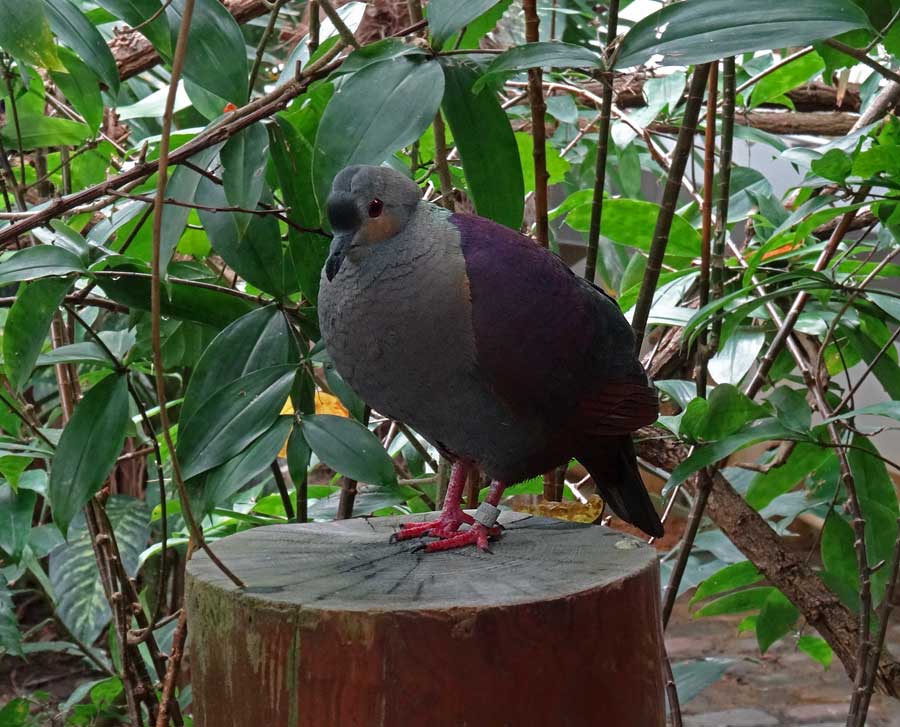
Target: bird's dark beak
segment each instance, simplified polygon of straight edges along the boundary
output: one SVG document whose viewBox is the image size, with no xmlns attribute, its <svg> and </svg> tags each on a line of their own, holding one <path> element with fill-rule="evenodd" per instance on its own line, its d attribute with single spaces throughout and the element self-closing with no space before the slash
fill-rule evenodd
<svg viewBox="0 0 900 727">
<path fill-rule="evenodd" d="M 353 233 L 343 232 L 336 232 L 331 242 L 329 255 L 325 264 L 325 271 L 328 281 L 331 282 L 339 271 L 348 250 L 351 245 L 353 237 Z"/>
</svg>

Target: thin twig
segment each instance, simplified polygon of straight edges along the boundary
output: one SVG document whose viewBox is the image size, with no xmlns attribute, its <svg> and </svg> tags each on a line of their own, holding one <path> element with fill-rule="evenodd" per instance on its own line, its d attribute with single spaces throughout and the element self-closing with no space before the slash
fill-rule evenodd
<svg viewBox="0 0 900 727">
<path fill-rule="evenodd" d="M 826 39 L 825 44 L 838 51 L 853 58 L 874 70 L 882 76 L 896 83 L 900 83 L 900 75 L 873 59 L 863 50 L 855 48 L 835 39 Z"/>
<path fill-rule="evenodd" d="M 252 93 L 261 65 L 265 50 L 274 30 L 280 12 L 287 0 L 275 0 L 269 15 L 268 22 L 257 46 L 254 62 L 250 73 L 248 85 L 249 92 Z"/>
<path fill-rule="evenodd" d="M 444 120 L 439 109 L 435 116 L 433 124 L 435 143 L 435 164 L 441 186 L 441 205 L 451 211 L 455 209 L 452 178 L 450 173 L 448 161 L 448 152 Z"/>
<path fill-rule="evenodd" d="M 294 510 L 283 474 L 277 460 L 271 463 L 270 467 L 284 508 L 286 517 L 290 520 L 295 520 L 295 515 Z"/>
<path fill-rule="evenodd" d="M 330 0 L 318 0 L 322 9 L 331 21 L 338 33 L 345 43 L 356 49 L 362 47 L 351 30 L 346 25 L 340 15 L 334 8 Z"/>
<path fill-rule="evenodd" d="M 546 104 L 543 93 L 541 68 L 537 67 L 528 69 L 528 84 L 532 126 L 534 176 L 535 186 L 534 197 L 535 219 L 535 233 L 538 243 L 545 248 L 549 245 L 549 232 L 547 186 L 548 175 L 546 161 L 546 128 L 545 124 Z M 536 0 L 523 0 L 523 6 L 525 21 L 525 34 L 526 42 L 538 42 L 540 38 L 539 31 L 539 19 Z"/>
</svg>

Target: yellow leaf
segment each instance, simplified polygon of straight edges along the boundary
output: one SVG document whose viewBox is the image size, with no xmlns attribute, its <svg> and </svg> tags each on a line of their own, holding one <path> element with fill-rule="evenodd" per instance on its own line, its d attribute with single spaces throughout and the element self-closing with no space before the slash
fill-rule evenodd
<svg viewBox="0 0 900 727">
<path fill-rule="evenodd" d="M 530 495 L 519 495 L 508 498 L 507 503 L 513 510 L 534 515 L 584 523 L 594 523 L 602 516 L 604 508 L 603 500 L 597 495 L 590 495 L 586 504 L 575 501 L 563 500 L 562 502 L 546 501 L 541 497 Z"/>
<path fill-rule="evenodd" d="M 296 412 L 293 407 L 292 402 L 290 397 L 288 397 L 279 415 L 292 415 Z"/>
<path fill-rule="evenodd" d="M 349 412 L 336 396 L 320 391 L 316 391 L 315 396 L 315 414 L 329 414 L 349 418 Z"/>
</svg>

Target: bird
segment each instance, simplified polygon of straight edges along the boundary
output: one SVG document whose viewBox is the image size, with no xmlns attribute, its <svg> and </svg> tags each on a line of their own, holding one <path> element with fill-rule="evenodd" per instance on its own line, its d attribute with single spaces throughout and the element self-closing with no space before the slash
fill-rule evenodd
<svg viewBox="0 0 900 727">
<path fill-rule="evenodd" d="M 576 459 L 589 471 L 602 497 L 621 518 L 657 538 L 664 529 L 640 476 L 631 432 L 658 419 L 658 395 L 636 355 L 632 330 L 615 300 L 601 288 L 576 275 L 559 257 L 520 232 L 480 216 L 456 213 L 425 200 L 416 182 L 388 166 L 352 165 L 336 174 L 325 207 L 333 235 L 320 280 L 318 315 L 323 341 L 337 372 L 371 408 L 414 429 L 452 462 L 444 506 L 437 520 L 403 524 L 391 539 L 400 541 L 427 536 L 438 539 L 419 546 L 429 553 L 474 545 L 485 551 L 502 530 L 496 523 L 504 487 Z M 467 475 L 475 466 L 492 479 L 488 494 L 474 516 L 463 511 L 460 502 Z"/>
</svg>

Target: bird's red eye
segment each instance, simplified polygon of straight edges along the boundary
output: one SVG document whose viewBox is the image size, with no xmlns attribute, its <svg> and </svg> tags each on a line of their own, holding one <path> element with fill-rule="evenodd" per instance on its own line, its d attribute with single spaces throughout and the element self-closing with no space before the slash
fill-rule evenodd
<svg viewBox="0 0 900 727">
<path fill-rule="evenodd" d="M 378 217 L 383 213 L 384 203 L 380 200 L 376 198 L 371 201 L 368 206 L 368 214 L 370 218 L 374 218 Z"/>
</svg>

